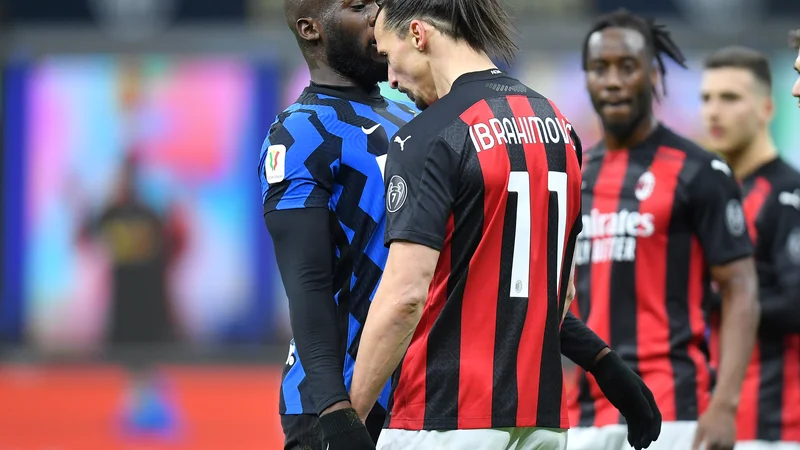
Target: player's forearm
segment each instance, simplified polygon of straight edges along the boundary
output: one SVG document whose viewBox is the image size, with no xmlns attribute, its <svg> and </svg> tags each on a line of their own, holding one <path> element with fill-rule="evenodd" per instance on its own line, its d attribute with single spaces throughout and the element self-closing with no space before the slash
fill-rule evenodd
<svg viewBox="0 0 800 450">
<path fill-rule="evenodd" d="M 369 315 L 363 330 L 355 365 L 350 396 L 353 407 L 364 421 L 377 400 L 381 390 L 401 361 L 410 343 L 423 311 L 424 299 L 404 299 L 393 296 L 380 288 L 370 308 Z"/>
<path fill-rule="evenodd" d="M 292 292 L 287 288 L 291 324 L 298 355 L 300 356 L 313 399 L 319 414 L 335 403 L 349 400 L 343 377 L 343 357 L 341 346 L 341 335 L 337 327 L 337 316 L 332 294 L 318 291 Z"/>
<path fill-rule="evenodd" d="M 757 300 L 757 288 L 756 277 L 753 271 L 753 275 L 743 274 L 720 283 L 722 298 L 721 349 L 720 365 L 718 372 L 718 380 L 712 400 L 712 404 L 736 409 L 738 405 L 741 387 L 752 353 L 756 338 L 759 321 L 759 308 Z"/>
<path fill-rule="evenodd" d="M 289 302 L 290 320 L 295 343 L 318 414 L 337 402 L 349 400 L 343 377 L 343 363 L 344 359 L 341 336 L 338 327 L 339 322 L 332 286 L 333 273 L 330 236 L 327 210 L 321 209 L 277 211 L 266 214 L 265 221 L 272 237 L 277 261 Z"/>
<path fill-rule="evenodd" d="M 590 371 L 596 361 L 598 355 L 605 350 L 609 346 L 584 323 L 570 312 L 567 313 L 562 326 L 560 337 L 562 354 L 579 366 L 585 370 Z"/>
</svg>

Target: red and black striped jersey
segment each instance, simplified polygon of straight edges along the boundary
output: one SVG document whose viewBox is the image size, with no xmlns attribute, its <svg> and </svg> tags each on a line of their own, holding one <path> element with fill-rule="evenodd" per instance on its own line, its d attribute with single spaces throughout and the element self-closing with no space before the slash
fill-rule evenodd
<svg viewBox="0 0 800 450">
<path fill-rule="evenodd" d="M 441 251 L 422 316 L 403 361 L 393 377 L 393 393 L 387 427 L 414 430 L 534 427 L 568 428 L 568 421 L 560 353 L 559 332 L 574 245 L 580 226 L 580 144 L 570 124 L 550 101 L 499 70 L 465 74 L 456 80 L 450 92 L 401 129 L 392 140 L 385 169 L 387 213 L 386 241 L 412 241 Z"/>
<path fill-rule="evenodd" d="M 696 420 L 708 405 L 711 380 L 706 336 L 706 312 L 711 296 L 709 266 L 722 265 L 753 254 L 744 219 L 739 188 L 726 163 L 660 124 L 645 141 L 630 149 L 609 150 L 600 144 L 587 153 L 583 171 L 583 228 L 576 245 L 577 306 L 582 319 L 641 376 L 653 393 L 665 421 Z M 605 398 L 592 377 L 579 370 L 577 388 L 570 394 L 570 420 L 574 426 L 601 426 L 623 422 L 621 415 Z"/>
<path fill-rule="evenodd" d="M 750 440 L 775 441 L 800 441 L 800 322 L 798 318 L 800 314 L 800 174 L 778 158 L 761 167 L 742 181 L 744 211 L 750 236 L 756 246 L 755 257 L 759 278 L 759 296 L 762 309 L 759 337 L 742 388 L 737 420 L 737 439 L 741 441 Z M 718 309 L 712 310 L 711 344 L 712 364 L 717 367 L 719 356 Z"/>
</svg>

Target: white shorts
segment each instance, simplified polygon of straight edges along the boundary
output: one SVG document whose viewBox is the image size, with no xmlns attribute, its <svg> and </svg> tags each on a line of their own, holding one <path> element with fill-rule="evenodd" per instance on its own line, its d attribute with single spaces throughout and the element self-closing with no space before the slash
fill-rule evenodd
<svg viewBox="0 0 800 450">
<path fill-rule="evenodd" d="M 602 427 L 589 427 L 573 428 L 568 431 L 568 441 L 567 450 L 633 450 L 627 441 L 627 425 L 610 425 Z M 697 421 L 678 421 L 674 422 L 663 422 L 661 432 L 657 441 L 651 444 L 648 450 L 690 450 L 692 446 L 697 426 Z"/>
<path fill-rule="evenodd" d="M 743 441 L 736 443 L 735 450 L 800 450 L 800 443 L 794 442 L 778 442 L 756 441 Z"/>
<path fill-rule="evenodd" d="M 477 429 L 434 431 L 416 431 L 396 429 L 385 429 L 381 432 L 377 445 L 377 450 L 565 450 L 567 442 L 567 432 L 559 430 L 529 427 L 522 428 Z"/>
</svg>

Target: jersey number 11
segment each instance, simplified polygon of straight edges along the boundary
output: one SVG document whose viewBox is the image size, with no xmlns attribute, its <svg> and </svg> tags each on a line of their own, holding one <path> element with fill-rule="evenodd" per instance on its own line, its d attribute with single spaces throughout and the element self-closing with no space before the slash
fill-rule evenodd
<svg viewBox="0 0 800 450">
<path fill-rule="evenodd" d="M 512 262 L 510 298 L 529 298 L 530 262 L 531 215 L 530 206 L 530 180 L 528 171 L 512 171 L 509 176 L 508 191 L 517 193 L 517 204 L 516 225 Z M 565 241 L 567 206 L 567 174 L 563 172 L 548 171 L 548 190 L 556 194 L 558 222 L 557 235 L 557 260 L 556 264 L 557 292 L 560 292 L 560 285 Z M 521 289 L 514 288 L 521 285 Z"/>
</svg>

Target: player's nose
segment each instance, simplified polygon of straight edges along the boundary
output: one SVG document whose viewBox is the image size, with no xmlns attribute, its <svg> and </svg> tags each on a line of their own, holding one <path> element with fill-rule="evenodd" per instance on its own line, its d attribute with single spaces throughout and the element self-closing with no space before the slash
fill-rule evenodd
<svg viewBox="0 0 800 450">
<path fill-rule="evenodd" d="M 604 89 L 615 90 L 619 90 L 622 86 L 622 80 L 620 76 L 619 71 L 616 67 L 610 66 L 607 70 L 604 77 L 602 79 Z"/>
<path fill-rule="evenodd" d="M 368 6 L 369 10 L 368 23 L 370 27 L 374 28 L 376 23 L 378 13 L 379 9 L 377 3 L 373 2 Z"/>
<path fill-rule="evenodd" d="M 800 100 L 800 78 L 799 76 L 793 87 L 792 94 L 793 96 L 799 98 Z"/>
<path fill-rule="evenodd" d="M 391 88 L 396 90 L 399 89 L 399 83 L 395 73 L 392 68 L 390 64 L 388 70 L 388 83 L 390 84 Z"/>
<path fill-rule="evenodd" d="M 701 115 L 708 121 L 710 121 L 717 118 L 719 114 L 719 103 L 712 99 L 708 99 L 703 101 L 701 108 Z"/>
</svg>

